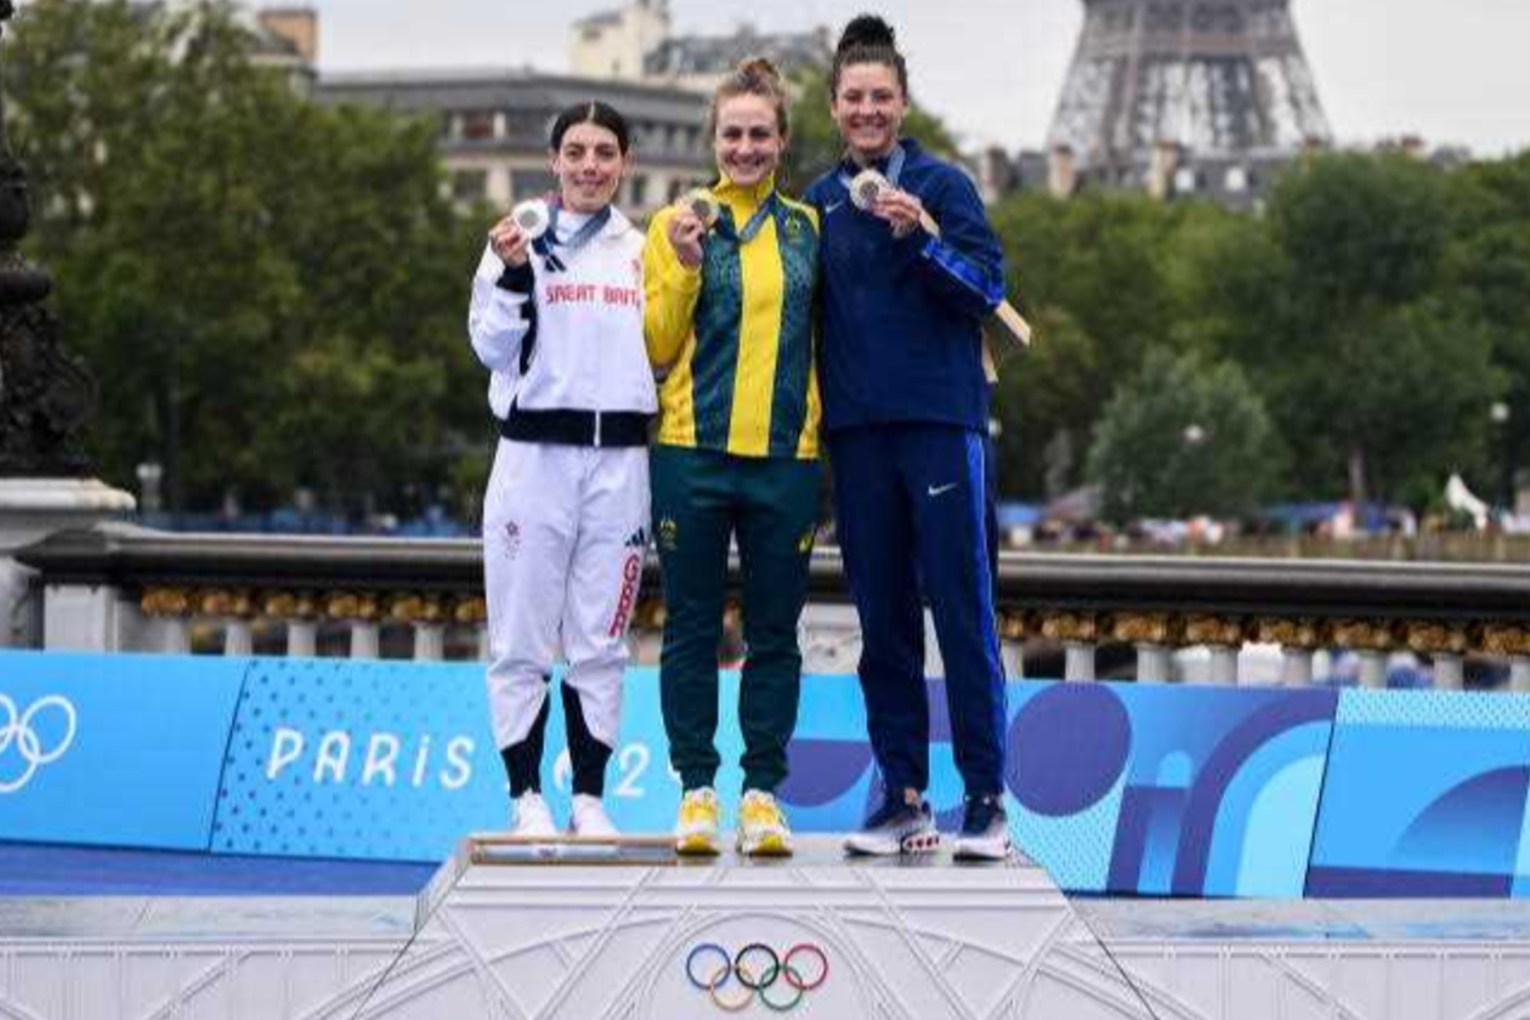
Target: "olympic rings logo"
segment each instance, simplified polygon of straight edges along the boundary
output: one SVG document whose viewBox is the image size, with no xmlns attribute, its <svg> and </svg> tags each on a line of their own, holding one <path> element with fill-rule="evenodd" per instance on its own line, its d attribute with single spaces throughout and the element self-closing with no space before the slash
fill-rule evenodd
<svg viewBox="0 0 1530 1020">
<path fill-rule="evenodd" d="M 772 1011 L 783 1013 L 796 1009 L 806 993 L 822 986 L 829 976 L 829 962 L 823 949 L 814 943 L 799 943 L 780 956 L 767 944 L 757 942 L 746 945 L 732 956 L 717 943 L 703 943 L 694 947 L 686 958 L 685 972 L 692 986 L 707 993 L 714 1005 L 725 1012 L 734 1013 L 744 1011 L 756 1000 Z M 816 957 L 816 965 L 809 965 L 807 975 L 793 962 L 804 956 Z M 729 995 L 722 992 L 735 977 L 742 990 Z M 715 965 L 698 973 L 699 961 L 709 957 L 716 959 Z M 786 986 L 789 991 L 771 993 L 778 981 Z M 762 965 L 758 972 L 751 963 Z"/>
<path fill-rule="evenodd" d="M 41 698 L 23 712 L 19 712 L 15 701 L 0 693 L 0 755 L 4 755 L 13 745 L 26 764 L 15 779 L 0 779 L 0 795 L 13 793 L 25 787 L 40 767 L 58 760 L 70 746 L 76 734 L 77 714 L 74 705 L 63 696 L 52 695 Z M 50 748 L 44 750 L 43 741 L 33 723 L 38 713 L 50 708 L 56 709 L 64 714 L 65 726 L 62 737 Z"/>
</svg>

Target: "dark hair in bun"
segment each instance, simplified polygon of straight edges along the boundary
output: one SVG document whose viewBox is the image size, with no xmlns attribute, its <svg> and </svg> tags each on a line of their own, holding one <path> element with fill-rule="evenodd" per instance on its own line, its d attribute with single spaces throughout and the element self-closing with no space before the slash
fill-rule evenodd
<svg viewBox="0 0 1530 1020">
<path fill-rule="evenodd" d="M 621 113 L 604 102 L 593 101 L 579 103 L 566 109 L 556 118 L 550 132 L 550 150 L 555 153 L 561 149 L 564 136 L 571 127 L 581 123 L 591 123 L 608 130 L 616 137 L 620 153 L 625 156 L 630 149 L 630 131 L 626 120 Z"/>
<path fill-rule="evenodd" d="M 831 70 L 830 85 L 831 96 L 837 94 L 841 73 L 845 67 L 866 63 L 880 64 L 893 70 L 906 98 L 909 90 L 907 67 L 903 56 L 897 49 L 895 31 L 886 21 L 877 15 L 863 14 L 851 20 L 845 27 L 838 42 Z"/>
</svg>

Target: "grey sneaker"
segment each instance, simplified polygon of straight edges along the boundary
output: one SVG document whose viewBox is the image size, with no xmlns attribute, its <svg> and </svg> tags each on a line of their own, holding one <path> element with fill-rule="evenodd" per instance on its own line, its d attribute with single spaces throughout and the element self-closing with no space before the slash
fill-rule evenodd
<svg viewBox="0 0 1530 1020">
<path fill-rule="evenodd" d="M 995 861 L 1007 859 L 1012 849 L 1006 812 L 1000 795 L 981 795 L 967 798 L 962 829 L 956 838 L 953 856 L 956 860 L 981 861 Z"/>
<path fill-rule="evenodd" d="M 846 852 L 853 855 L 884 856 L 931 853 L 938 849 L 940 840 L 929 805 L 917 791 L 906 790 L 902 798 L 889 794 L 880 807 L 868 817 L 862 829 L 846 838 L 844 845 Z"/>
</svg>

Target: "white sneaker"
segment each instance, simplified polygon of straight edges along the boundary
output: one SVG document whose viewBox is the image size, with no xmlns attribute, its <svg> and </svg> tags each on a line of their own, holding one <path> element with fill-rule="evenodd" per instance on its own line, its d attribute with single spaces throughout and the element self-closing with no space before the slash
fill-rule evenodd
<svg viewBox="0 0 1530 1020">
<path fill-rule="evenodd" d="M 530 837 L 553 837 L 557 835 L 557 830 L 547 803 L 537 791 L 528 791 L 515 800 L 515 820 L 511 830 L 511 835 Z"/>
<path fill-rule="evenodd" d="M 616 837 L 619 833 L 604 809 L 602 800 L 598 797 L 585 794 L 576 794 L 573 798 L 573 803 L 569 828 L 571 834 L 584 837 Z"/>
</svg>

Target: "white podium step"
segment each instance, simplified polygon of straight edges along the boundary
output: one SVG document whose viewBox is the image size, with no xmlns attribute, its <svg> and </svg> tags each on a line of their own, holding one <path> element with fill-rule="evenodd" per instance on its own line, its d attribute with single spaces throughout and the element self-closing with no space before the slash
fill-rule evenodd
<svg viewBox="0 0 1530 1020">
<path fill-rule="evenodd" d="M 457 1017 L 556 1020 L 656 1020 L 732 1012 L 763 1017 L 788 1006 L 795 1016 L 940 1020 L 979 1017 L 1146 1018 L 1151 1015 L 1042 869 L 1021 859 L 998 865 L 953 865 L 945 854 L 919 861 L 845 861 L 836 838 L 799 838 L 797 855 L 788 860 L 750 861 L 727 855 L 714 861 L 677 860 L 626 867 L 471 862 L 485 853 L 470 842 L 425 897 L 425 919 L 419 934 L 359 1015 L 370 1020 Z"/>
<path fill-rule="evenodd" d="M 798 1017 L 994 1020 L 1507 1020 L 1530 1015 L 1530 905 L 1521 901 L 1166 901 L 1064 898 L 1041 870 L 1021 860 L 997 866 L 954 865 L 944 857 L 918 862 L 844 861 L 833 838 L 806 838 L 794 859 L 776 862 L 660 860 L 571 864 L 485 863 L 484 847 L 465 846 L 418 897 L 87 897 L 71 899 L 0 899 L 0 1019 L 17 1020 L 680 1020 L 712 1016 L 768 1017 L 787 1007 Z"/>
</svg>

